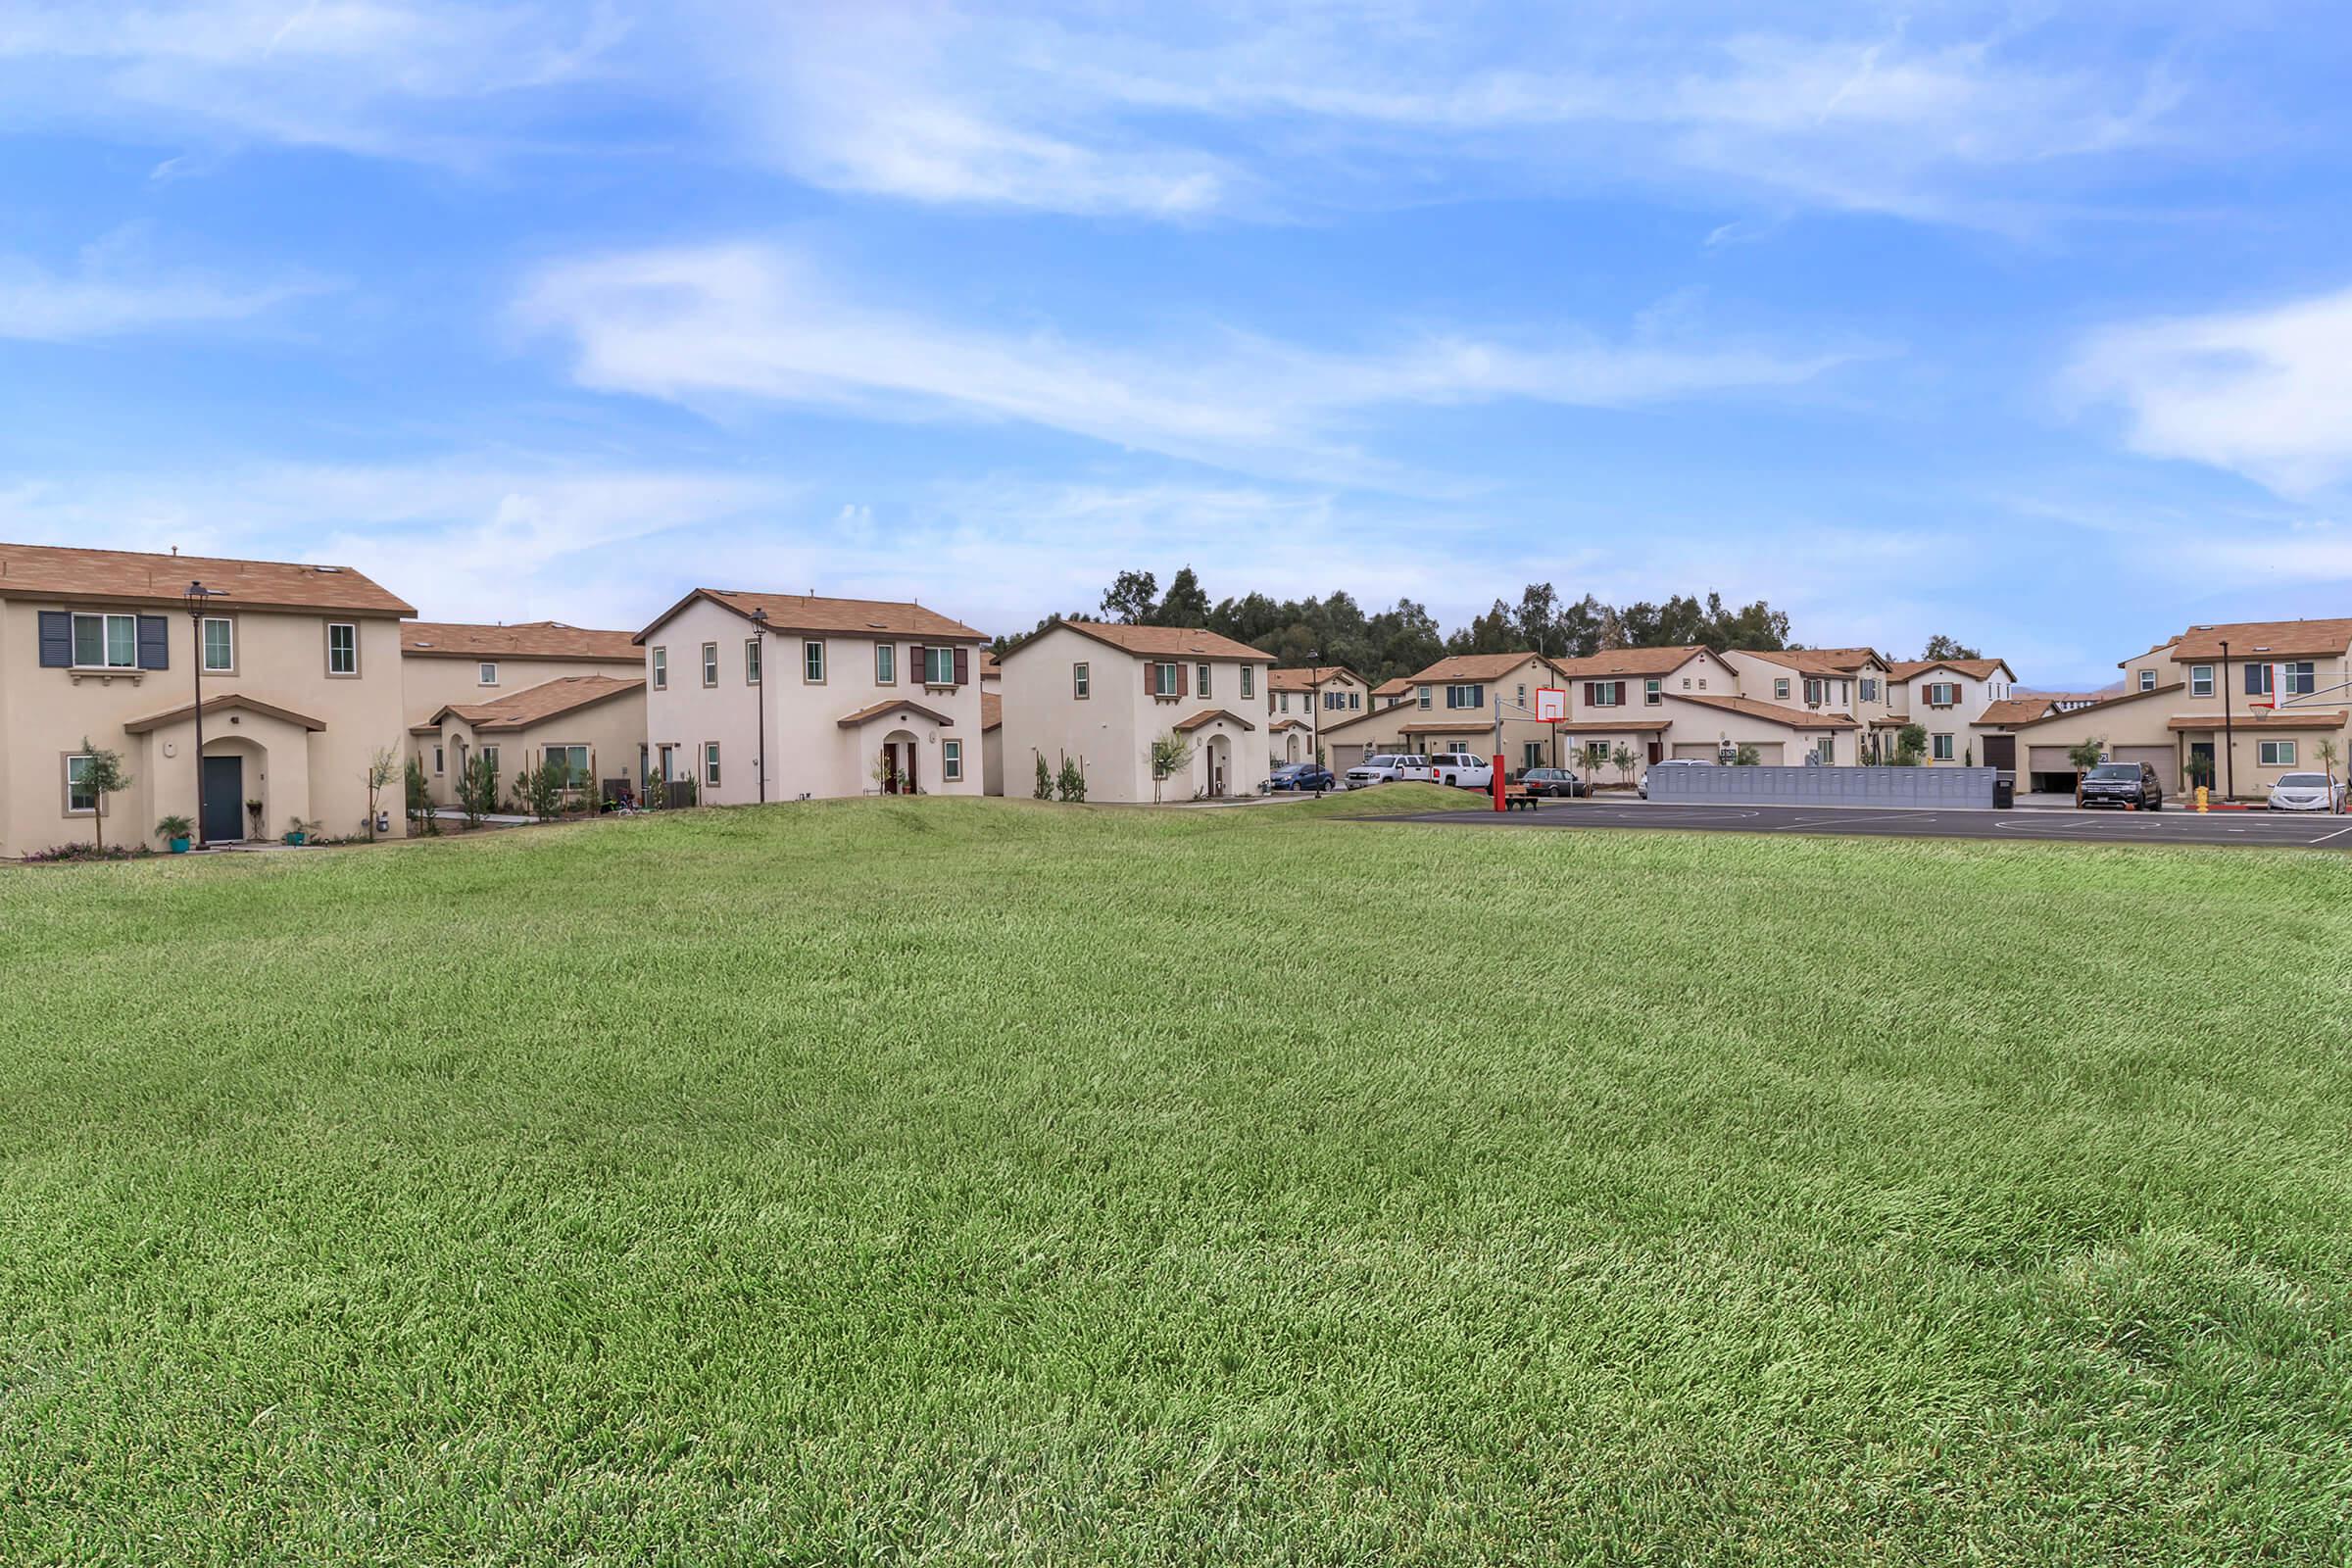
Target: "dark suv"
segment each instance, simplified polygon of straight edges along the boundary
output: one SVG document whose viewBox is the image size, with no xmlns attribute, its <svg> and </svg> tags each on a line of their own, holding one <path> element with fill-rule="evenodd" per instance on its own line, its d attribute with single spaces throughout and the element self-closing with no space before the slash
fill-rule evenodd
<svg viewBox="0 0 2352 1568">
<path fill-rule="evenodd" d="M 2163 795 L 2156 772 L 2150 764 L 2106 762 L 2094 766 L 2079 780 L 2076 794 L 2079 809 L 2095 807 L 2135 808 L 2153 811 L 2162 809 Z"/>
</svg>

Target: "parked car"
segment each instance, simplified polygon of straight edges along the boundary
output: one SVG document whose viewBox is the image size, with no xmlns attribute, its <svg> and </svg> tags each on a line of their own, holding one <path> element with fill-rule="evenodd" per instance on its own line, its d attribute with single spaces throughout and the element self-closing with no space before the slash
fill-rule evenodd
<svg viewBox="0 0 2352 1568">
<path fill-rule="evenodd" d="M 2274 784 L 2268 797 L 2268 808 L 2274 810 L 2342 812 L 2346 809 L 2347 788 L 2345 781 L 2324 773 L 2296 772 L 2281 775 Z"/>
<path fill-rule="evenodd" d="M 1540 767 L 1524 770 L 1518 782 L 1531 794 L 1549 797 L 1572 798 L 1590 795 L 1589 785 L 1572 770 L 1564 768 Z"/>
<path fill-rule="evenodd" d="M 1267 791 L 1302 791 L 1323 792 L 1338 788 L 1338 782 L 1331 772 L 1319 764 L 1307 762 L 1286 764 L 1274 770 L 1266 782 Z"/>
<path fill-rule="evenodd" d="M 1402 754 L 1397 757 L 1396 777 L 1399 782 L 1430 782 L 1434 776 L 1430 756 L 1418 754 Z"/>
<path fill-rule="evenodd" d="M 1379 783 L 1394 782 L 1398 779 L 1401 765 L 1407 759 L 1400 754 L 1376 754 L 1365 758 L 1346 772 L 1345 779 L 1350 789 Z"/>
<path fill-rule="evenodd" d="M 1492 760 L 1465 753 L 1434 754 L 1429 760 L 1432 776 L 1436 782 L 1452 787 L 1487 790 L 1493 788 L 1493 764 Z"/>
<path fill-rule="evenodd" d="M 2107 762 L 2096 765 L 2080 777 L 2076 792 L 2078 808 L 2123 808 L 2134 807 L 2153 811 L 2162 809 L 2163 793 L 2155 770 L 2151 764 Z"/>
<path fill-rule="evenodd" d="M 1693 766 L 1715 766 L 1719 764 L 1710 759 L 1665 759 L 1651 765 L 1655 768 L 1689 767 Z M 1638 791 L 1640 797 L 1646 800 L 1649 795 L 1650 769 L 1645 769 L 1639 780 Z"/>
</svg>

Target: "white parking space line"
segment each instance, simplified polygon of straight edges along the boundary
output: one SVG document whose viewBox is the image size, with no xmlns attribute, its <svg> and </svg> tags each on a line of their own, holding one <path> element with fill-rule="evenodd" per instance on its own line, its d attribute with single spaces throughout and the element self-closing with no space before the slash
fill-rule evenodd
<svg viewBox="0 0 2352 1568">
<path fill-rule="evenodd" d="M 2352 833 L 2352 827 L 2346 827 L 2309 841 L 2314 845 L 2326 843 Z"/>
</svg>

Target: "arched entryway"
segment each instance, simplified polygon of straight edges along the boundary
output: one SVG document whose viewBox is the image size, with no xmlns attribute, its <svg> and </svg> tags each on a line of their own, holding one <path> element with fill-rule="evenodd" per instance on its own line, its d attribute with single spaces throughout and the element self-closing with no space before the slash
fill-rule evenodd
<svg viewBox="0 0 2352 1568">
<path fill-rule="evenodd" d="M 266 749 L 253 739 L 237 736 L 216 739 L 208 737 L 202 760 L 203 784 L 202 836 L 206 843 L 232 843 L 266 835 L 270 807 Z M 259 819 L 248 810 L 247 802 L 260 799 L 265 808 Z"/>
<path fill-rule="evenodd" d="M 1297 763 L 1300 759 L 1300 747 L 1298 735 L 1294 731 L 1286 739 L 1286 760 Z"/>
<path fill-rule="evenodd" d="M 910 732 L 902 729 L 891 731 L 881 743 L 877 763 L 877 776 L 882 794 L 918 794 L 922 786 L 918 764 L 919 747 L 916 737 Z"/>
<path fill-rule="evenodd" d="M 1211 737 L 1207 747 L 1207 795 L 1211 798 L 1226 798 L 1231 792 L 1231 768 L 1232 749 L 1230 739 L 1222 735 Z"/>
</svg>

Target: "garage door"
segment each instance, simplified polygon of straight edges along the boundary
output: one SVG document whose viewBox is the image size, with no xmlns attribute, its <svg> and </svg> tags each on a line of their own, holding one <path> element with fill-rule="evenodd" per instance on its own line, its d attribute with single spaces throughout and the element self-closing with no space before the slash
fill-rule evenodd
<svg viewBox="0 0 2352 1568">
<path fill-rule="evenodd" d="M 1366 751 L 1362 745 L 1336 745 L 1326 748 L 1329 759 L 1327 765 L 1336 773 L 1342 773 L 1360 762 Z"/>
<path fill-rule="evenodd" d="M 2111 757 L 2114 761 L 2122 763 L 2145 762 L 2154 767 L 2160 781 L 2168 781 L 2179 763 L 2174 749 L 2168 746 L 2152 747 L 2111 747 Z"/>
<path fill-rule="evenodd" d="M 2073 775 L 2077 769 L 2065 747 L 2035 746 L 2029 749 L 2030 770 L 2036 774 L 2060 774 Z"/>
<path fill-rule="evenodd" d="M 1769 766 L 1783 765 L 1784 761 L 1785 743 L 1773 742 L 1769 743 L 1749 743 L 1757 756 L 1758 765 Z"/>
<path fill-rule="evenodd" d="M 2016 736 L 2007 734 L 1991 734 L 1983 737 L 1983 756 L 1984 765 L 2012 772 L 2016 769 L 2017 754 Z"/>
<path fill-rule="evenodd" d="M 1672 756 L 1677 759 L 1690 759 L 1713 761 L 1718 759 L 1718 747 L 1712 743 L 1675 743 L 1672 750 Z"/>
</svg>

